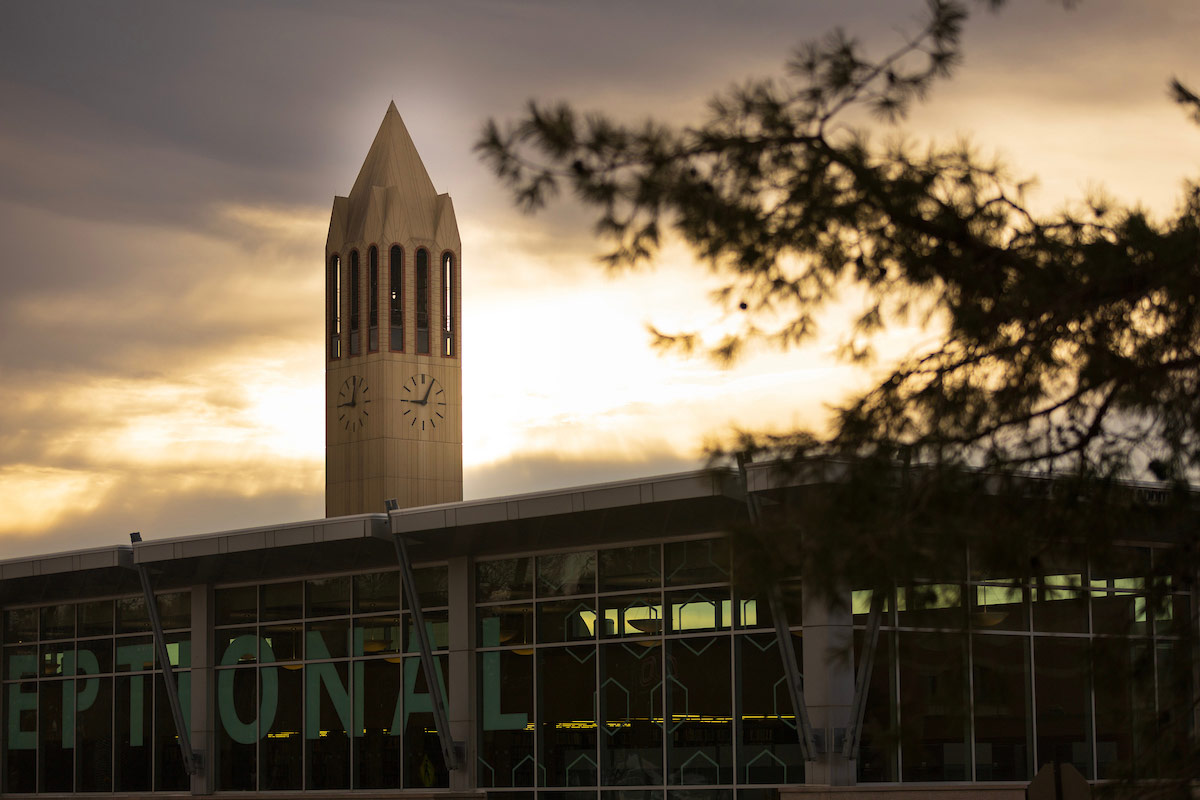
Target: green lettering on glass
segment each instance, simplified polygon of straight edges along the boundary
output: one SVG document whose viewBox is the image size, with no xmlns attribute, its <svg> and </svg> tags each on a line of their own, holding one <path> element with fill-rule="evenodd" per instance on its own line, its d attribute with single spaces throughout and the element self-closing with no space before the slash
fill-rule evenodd
<svg viewBox="0 0 1200 800">
<path fill-rule="evenodd" d="M 259 720 L 262 731 L 270 730 L 278 707 L 278 670 L 274 667 L 267 667 L 259 670 L 261 693 L 257 717 L 247 722 L 239 718 L 234 701 L 234 675 L 236 670 L 218 670 L 218 685 L 217 690 L 219 715 L 226 733 L 236 742 L 242 744 L 253 744 L 259 737 Z M 247 634 L 235 638 L 227 647 L 221 661 L 222 666 L 234 665 L 243 657 L 255 658 L 260 641 L 256 635 Z M 275 657 L 268 642 L 262 641 L 263 661 L 274 661 Z"/>
<path fill-rule="evenodd" d="M 143 676 L 134 676 L 129 679 L 130 693 L 130 746 L 140 747 L 145 745 L 143 720 L 145 699 Z M 132 670 L 150 669 L 153 665 L 153 645 L 146 643 L 120 646 L 116 648 L 115 661 L 118 666 L 125 666 Z"/>
<path fill-rule="evenodd" d="M 64 702 L 62 712 L 62 733 L 63 747 L 71 750 L 74 746 L 76 713 L 88 710 L 96 700 L 100 686 L 100 679 L 95 677 L 75 681 L 76 693 L 75 703 Z M 81 649 L 73 653 L 67 653 L 64 657 L 64 670 L 67 674 L 94 675 L 99 672 L 99 663 L 95 654 L 89 650 Z"/>
<path fill-rule="evenodd" d="M 500 709 L 501 705 L 501 679 L 500 652 L 493 651 L 482 654 L 482 676 L 483 730 L 524 730 L 528 722 L 528 715 L 522 712 L 502 713 Z M 482 620 L 482 647 L 498 646 L 500 642 L 500 618 L 495 617 Z"/>
<path fill-rule="evenodd" d="M 403 727 L 407 727 L 409 717 L 414 713 L 432 713 L 433 709 L 431 696 L 426 692 L 419 693 L 415 691 L 417 677 L 420 671 L 420 659 L 416 657 L 409 657 L 404 660 Z M 442 689 L 443 697 L 448 699 L 448 695 L 441 660 L 435 657 L 434 661 L 436 677 Z M 401 715 L 401 704 L 398 703 L 394 713 L 392 728 L 395 733 L 402 727 L 397 724 Z"/>
<path fill-rule="evenodd" d="M 336 664 L 328 663 L 315 664 L 309 663 L 305 668 L 306 702 L 305 706 L 306 738 L 315 739 L 320 737 L 320 712 L 321 688 L 325 692 L 336 711 L 344 729 L 348 731 L 353 729 L 350 713 L 350 696 L 348 688 L 344 685 L 338 673 Z M 307 650 L 307 659 L 327 659 L 331 657 L 320 631 L 311 631 L 306 634 Z M 359 705 L 359 692 L 356 692 L 355 701 Z"/>
<path fill-rule="evenodd" d="M 6 704 L 8 716 L 7 733 L 7 746 L 9 750 L 29 750 L 36 749 L 36 730 L 22 730 L 20 717 L 23 711 L 36 712 L 37 704 L 36 683 L 14 683 L 9 686 L 8 700 Z M 30 654 L 11 655 L 9 661 L 11 675 L 36 674 L 37 668 L 37 656 Z M 21 691 L 23 687 L 32 688 L 32 692 Z"/>
</svg>

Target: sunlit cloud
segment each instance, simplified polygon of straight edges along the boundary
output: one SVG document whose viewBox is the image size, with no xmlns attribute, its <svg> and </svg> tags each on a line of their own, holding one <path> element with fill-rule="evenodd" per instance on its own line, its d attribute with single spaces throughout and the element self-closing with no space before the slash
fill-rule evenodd
<svg viewBox="0 0 1200 800">
<path fill-rule="evenodd" d="M 323 250 L 332 196 L 347 192 L 388 100 L 395 98 L 438 189 L 453 195 L 463 240 L 464 461 L 466 494 L 474 498 L 684 469 L 700 464 L 704 441 L 739 428 L 784 430 L 827 425 L 830 407 L 866 385 L 899 356 L 921 350 L 938 331 L 904 326 L 878 341 L 880 360 L 867 371 L 840 362 L 835 353 L 856 305 L 852 295 L 826 311 L 816 340 L 788 353 L 756 347 L 734 368 L 652 351 L 647 326 L 698 333 L 711 344 L 741 324 L 739 312 L 709 302 L 716 280 L 679 245 L 670 244 L 655 269 L 609 275 L 598 265 L 592 217 L 568 198 L 535 216 L 523 215 L 471 149 L 484 119 L 518 117 L 526 99 L 560 100 L 636 122 L 651 116 L 685 126 L 699 119 L 712 92 L 755 75 L 778 74 L 792 46 L 841 24 L 871 46 L 891 47 L 920 11 L 920 2 L 810 4 L 765 0 L 751 16 L 735 4 L 633 3 L 556 7 L 487 1 L 448 4 L 300 3 L 282 7 L 160 5 L 125 27 L 108 11 L 84 6 L 64 17 L 37 3 L 13 7 L 0 40 L 0 101 L 15 112 L 0 119 L 0 375 L 0 556 L 118 541 L 135 528 L 151 537 L 307 518 L 324 513 Z M 961 133 L 1039 184 L 1031 202 L 1048 211 L 1098 185 L 1164 214 L 1174 207 L 1181 177 L 1194 170 L 1196 131 L 1164 96 L 1169 75 L 1200 80 L 1194 45 L 1198 9 L 1192 0 L 1146 4 L 1096 0 L 1070 12 L 1055 4 L 1011 4 L 999 15 L 976 14 L 967 27 L 965 64 L 909 121 L 913 136 L 952 141 Z"/>
</svg>

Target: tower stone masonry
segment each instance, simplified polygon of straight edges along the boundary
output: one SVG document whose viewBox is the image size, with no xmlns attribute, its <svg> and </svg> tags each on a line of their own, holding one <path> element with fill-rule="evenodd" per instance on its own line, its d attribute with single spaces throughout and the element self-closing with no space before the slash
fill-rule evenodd
<svg viewBox="0 0 1200 800">
<path fill-rule="evenodd" d="M 326 516 L 383 512 L 385 500 L 395 498 L 403 508 L 462 500 L 461 305 L 461 244 L 451 197 L 437 192 L 393 102 L 386 114 L 348 196 L 334 198 L 325 255 L 326 445 Z"/>
</svg>

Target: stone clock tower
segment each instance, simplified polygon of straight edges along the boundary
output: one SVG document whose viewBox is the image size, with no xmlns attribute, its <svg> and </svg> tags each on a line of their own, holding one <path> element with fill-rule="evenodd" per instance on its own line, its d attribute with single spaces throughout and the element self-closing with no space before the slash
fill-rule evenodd
<svg viewBox="0 0 1200 800">
<path fill-rule="evenodd" d="M 402 508 L 462 500 L 461 341 L 461 245 L 452 203 L 448 194 L 438 194 L 393 103 L 388 109 L 348 197 L 334 198 L 326 249 L 326 513 L 329 517 L 383 511 L 385 499 L 396 498 Z"/>
</svg>

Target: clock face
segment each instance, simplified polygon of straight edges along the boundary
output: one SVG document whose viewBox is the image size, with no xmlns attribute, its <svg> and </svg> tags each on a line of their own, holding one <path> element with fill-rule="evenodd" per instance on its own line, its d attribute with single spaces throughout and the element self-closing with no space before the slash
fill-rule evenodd
<svg viewBox="0 0 1200 800">
<path fill-rule="evenodd" d="M 441 384 L 434 378 L 424 373 L 420 373 L 411 377 L 402 387 L 400 401 L 404 409 L 401 418 L 410 430 L 427 431 L 435 429 L 446 421 L 447 397 Z"/>
<path fill-rule="evenodd" d="M 371 401 L 368 388 L 364 378 L 352 374 L 342 385 L 338 395 L 337 404 L 338 421 L 347 431 L 356 432 L 364 428 L 369 416 L 370 405 Z"/>
</svg>

